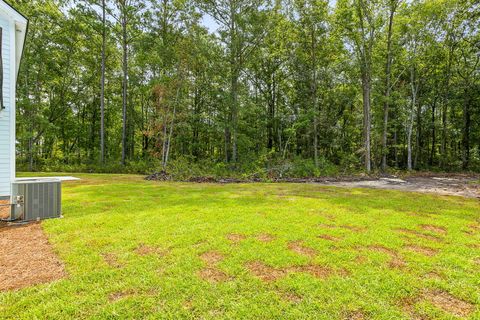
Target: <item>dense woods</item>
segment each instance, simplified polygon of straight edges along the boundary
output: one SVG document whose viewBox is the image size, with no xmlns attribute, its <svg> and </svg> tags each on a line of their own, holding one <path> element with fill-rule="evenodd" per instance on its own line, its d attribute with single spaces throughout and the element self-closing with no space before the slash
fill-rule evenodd
<svg viewBox="0 0 480 320">
<path fill-rule="evenodd" d="M 364 170 L 384 171 L 394 169 L 425 170 L 480 170 L 480 4 L 474 0 L 262 0 L 17 0 L 12 3 L 31 20 L 18 83 L 17 163 L 22 170 L 77 170 L 142 172 L 166 170 L 181 170 L 223 174 L 227 172 L 254 174 L 305 176 Z"/>
</svg>

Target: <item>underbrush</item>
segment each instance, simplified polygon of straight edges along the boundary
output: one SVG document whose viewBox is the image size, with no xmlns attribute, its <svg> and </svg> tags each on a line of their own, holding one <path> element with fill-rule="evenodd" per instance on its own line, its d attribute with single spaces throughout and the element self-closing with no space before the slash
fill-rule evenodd
<svg viewBox="0 0 480 320">
<path fill-rule="evenodd" d="M 196 160 L 190 157 L 179 157 L 171 160 L 165 169 L 159 160 L 155 159 L 131 161 L 124 165 L 117 161 L 109 161 L 108 164 L 101 165 L 97 163 L 73 164 L 66 164 L 57 160 L 49 160 L 37 165 L 33 171 L 44 172 L 89 173 L 95 173 L 140 174 L 145 175 L 160 174 L 166 178 L 161 180 L 185 181 L 230 179 L 246 181 L 269 181 L 291 179 L 307 179 L 323 177 L 331 177 L 365 175 L 362 165 L 357 158 L 344 160 L 340 163 L 335 164 L 324 158 L 320 157 L 317 167 L 312 159 L 304 159 L 299 157 L 290 159 L 279 159 L 268 153 L 257 158 L 246 159 L 236 164 L 215 160 Z M 442 170 L 434 168 L 423 168 L 417 171 L 409 171 L 399 168 L 391 168 L 386 172 L 381 172 L 378 168 L 371 171 L 370 176 L 391 175 L 402 177 L 412 175 L 425 174 L 454 173 L 452 174 L 463 173 L 470 174 L 479 172 L 480 170 L 464 171 L 460 169 Z M 27 172 L 31 171 L 25 163 L 19 162 L 17 166 L 17 171 Z"/>
</svg>

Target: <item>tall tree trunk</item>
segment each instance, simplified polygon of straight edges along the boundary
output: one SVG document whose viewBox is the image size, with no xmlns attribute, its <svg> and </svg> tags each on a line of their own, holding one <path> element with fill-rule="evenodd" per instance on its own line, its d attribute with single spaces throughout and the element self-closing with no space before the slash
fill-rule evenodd
<svg viewBox="0 0 480 320">
<path fill-rule="evenodd" d="M 429 165 L 432 166 L 433 166 L 435 156 L 436 144 L 436 133 L 435 114 L 436 110 L 437 96 L 435 96 L 432 106 L 431 126 L 432 128 L 432 143 L 430 153 Z"/>
<path fill-rule="evenodd" d="M 412 144 L 413 124 L 413 111 L 410 111 L 410 115 L 408 120 L 407 131 L 407 170 L 409 170 L 409 171 L 413 169 L 412 164 Z"/>
<path fill-rule="evenodd" d="M 389 102 L 391 90 L 391 77 L 392 55 L 392 38 L 393 24 L 395 12 L 398 4 L 397 0 L 393 0 L 390 5 L 390 9 L 388 29 L 387 38 L 387 54 L 386 58 L 385 81 L 385 85 L 383 115 L 383 123 L 382 146 L 382 164 L 381 166 L 384 172 L 387 168 L 387 160 L 388 150 L 387 146 L 388 132 L 389 108 Z"/>
<path fill-rule="evenodd" d="M 234 3 L 230 3 L 230 24 L 229 28 L 230 38 L 230 62 L 230 103 L 227 127 L 225 131 L 225 136 L 226 158 L 227 162 L 231 162 L 236 163 L 237 159 L 237 136 L 236 129 L 238 93 L 238 76 L 236 33 L 235 12 Z M 230 147 L 232 147 L 231 154 L 230 153 Z"/>
<path fill-rule="evenodd" d="M 416 134 L 415 155 L 413 163 L 413 168 L 418 168 L 418 164 L 422 159 L 422 152 L 423 148 L 422 141 L 422 127 L 421 106 L 420 102 L 417 102 L 416 115 Z"/>
<path fill-rule="evenodd" d="M 447 138 L 447 134 L 448 108 L 450 87 L 451 68 L 453 60 L 454 46 L 452 45 L 449 50 L 448 60 L 446 68 L 445 77 L 444 95 L 444 99 L 442 109 L 442 132 L 441 155 L 442 153 L 440 164 L 442 168 L 445 168 L 448 160 L 447 143 L 448 145 Z"/>
<path fill-rule="evenodd" d="M 163 136 L 162 143 L 162 167 L 164 171 L 166 168 L 166 158 L 167 138 L 167 128 L 168 124 L 167 117 L 167 110 L 165 110 L 165 112 L 163 120 L 163 126 L 162 131 Z"/>
<path fill-rule="evenodd" d="M 105 80 L 106 58 L 106 5 L 105 0 L 102 0 L 102 45 L 101 60 L 102 58 L 101 65 L 101 81 L 100 104 L 101 115 L 100 132 L 100 161 L 103 166 L 105 158 L 105 125 Z"/>
<path fill-rule="evenodd" d="M 407 170 L 413 170 L 412 161 L 412 145 L 413 125 L 414 119 L 415 109 L 417 102 L 418 84 L 416 80 L 415 69 L 416 68 L 412 67 L 410 73 L 411 98 L 411 106 L 409 112 L 409 116 L 407 120 Z"/>
<path fill-rule="evenodd" d="M 463 124 L 462 151 L 462 168 L 467 171 L 469 167 L 470 157 L 470 128 L 471 122 L 470 103 L 469 91 L 467 87 L 464 91 L 463 114 Z"/>
<path fill-rule="evenodd" d="M 311 34 L 311 48 L 312 70 L 312 105 L 313 111 L 314 147 L 314 159 L 315 167 L 319 168 L 318 144 L 318 92 L 317 75 L 316 50 L 317 52 L 316 34 L 316 30 L 313 24 Z"/>
<path fill-rule="evenodd" d="M 364 148 L 365 154 L 364 158 L 365 162 L 365 169 L 368 173 L 371 172 L 371 94 L 370 77 L 368 71 L 364 70 L 362 72 L 362 80 L 363 102 L 363 108 L 364 118 L 363 122 L 364 130 Z"/>
<path fill-rule="evenodd" d="M 237 148 L 238 148 L 237 144 L 238 132 L 238 77 L 239 76 L 235 75 L 232 80 L 232 116 L 231 114 L 232 122 L 232 161 L 235 165 L 237 162 Z"/>
<path fill-rule="evenodd" d="M 123 3 L 121 24 L 122 26 L 122 39 L 123 61 L 123 65 L 122 63 L 123 71 L 122 96 L 122 160 L 121 158 L 122 165 L 126 165 L 127 143 L 127 116 L 128 80 L 128 50 L 127 27 L 127 11 L 126 5 L 127 4 Z"/>
<path fill-rule="evenodd" d="M 164 169 L 166 169 L 168 165 L 169 156 L 171 147 L 171 142 L 173 134 L 174 127 L 176 115 L 177 105 L 179 99 L 180 93 L 180 85 L 177 89 L 176 96 L 174 103 L 172 118 L 169 130 L 167 145 L 167 147 L 165 155 Z"/>
<path fill-rule="evenodd" d="M 363 105 L 363 115 L 364 155 L 364 162 L 366 173 L 371 173 L 371 83 L 372 61 L 372 54 L 375 32 L 375 28 L 372 24 L 373 20 L 367 9 L 368 1 L 360 0 L 356 5 L 356 9 L 359 16 L 359 25 L 362 37 L 361 44 L 357 44 L 357 54 L 360 59 L 358 62 L 360 66 L 362 87 Z M 368 29 L 367 29 L 364 22 L 367 22 Z"/>
</svg>

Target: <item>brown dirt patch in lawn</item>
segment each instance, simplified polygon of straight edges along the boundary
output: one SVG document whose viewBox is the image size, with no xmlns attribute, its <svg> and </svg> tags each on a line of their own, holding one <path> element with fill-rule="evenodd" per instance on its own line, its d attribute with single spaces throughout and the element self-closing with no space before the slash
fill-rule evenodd
<svg viewBox="0 0 480 320">
<path fill-rule="evenodd" d="M 318 225 L 319 228 L 330 229 L 336 229 L 337 227 L 337 226 L 329 224 L 324 224 L 322 223 Z"/>
<path fill-rule="evenodd" d="M 200 259 L 207 265 L 203 269 L 198 272 L 198 276 L 204 280 L 211 282 L 220 282 L 227 281 L 230 277 L 225 273 L 217 267 L 217 264 L 221 262 L 225 257 L 224 255 L 218 252 L 214 251 L 207 251 L 200 255 Z"/>
<path fill-rule="evenodd" d="M 194 305 L 192 300 L 186 300 L 184 301 L 183 301 L 182 305 L 183 309 L 187 310 L 191 310 L 192 309 Z"/>
<path fill-rule="evenodd" d="M 137 293 L 133 290 L 127 290 L 125 291 L 114 292 L 110 294 L 109 294 L 108 298 L 109 302 L 111 302 L 112 303 L 135 295 Z"/>
<path fill-rule="evenodd" d="M 472 243 L 474 244 L 470 244 L 466 245 L 470 248 L 475 249 L 480 249 L 480 244 L 476 243 Z"/>
<path fill-rule="evenodd" d="M 346 316 L 342 317 L 342 319 L 347 320 L 362 320 L 367 319 L 367 318 L 363 312 L 358 310 L 356 311 L 352 311 L 347 313 Z"/>
<path fill-rule="evenodd" d="M 393 269 L 399 269 L 405 267 L 406 264 L 405 261 L 397 256 L 397 257 L 392 258 L 389 262 L 389 267 Z"/>
<path fill-rule="evenodd" d="M 413 217 L 428 218 L 432 218 L 432 214 L 428 213 L 412 212 L 407 212 L 406 214 L 409 216 Z"/>
<path fill-rule="evenodd" d="M 423 230 L 432 232 L 442 234 L 446 234 L 447 232 L 446 228 L 439 226 L 428 224 L 422 224 L 424 225 L 420 225 L 420 228 L 424 229 Z"/>
<path fill-rule="evenodd" d="M 295 242 L 290 242 L 288 245 L 289 250 L 290 250 L 298 254 L 310 257 L 312 258 L 313 257 L 317 254 L 317 251 L 315 249 L 308 247 L 305 246 L 302 241 L 293 241 Z"/>
<path fill-rule="evenodd" d="M 349 230 L 353 232 L 360 233 L 360 232 L 364 232 L 368 229 L 366 228 L 361 226 L 345 225 L 341 225 L 338 227 Z"/>
<path fill-rule="evenodd" d="M 224 255 L 216 251 L 208 251 L 203 253 L 199 256 L 201 260 L 205 262 L 207 265 L 211 266 L 215 265 L 223 260 L 225 257 Z"/>
<path fill-rule="evenodd" d="M 266 233 L 261 233 L 263 234 L 259 234 L 256 238 L 260 241 L 266 243 L 270 242 L 276 239 L 276 237 L 270 234 Z"/>
<path fill-rule="evenodd" d="M 363 264 L 367 262 L 368 260 L 366 256 L 361 254 L 360 254 L 356 256 L 354 261 L 358 264 Z"/>
<path fill-rule="evenodd" d="M 404 246 L 405 249 L 427 256 L 433 256 L 437 254 L 438 252 L 438 250 L 432 248 L 414 244 L 409 244 Z"/>
<path fill-rule="evenodd" d="M 267 265 L 262 262 L 258 261 L 251 261 L 253 262 L 248 262 L 246 265 L 247 269 L 255 276 L 259 278 L 263 281 L 266 282 L 270 282 L 275 281 L 280 278 L 286 275 L 288 273 L 284 270 L 275 268 Z"/>
<path fill-rule="evenodd" d="M 320 279 L 324 279 L 330 276 L 332 273 L 331 269 L 318 265 L 310 264 L 308 265 L 300 266 L 296 266 L 290 267 L 286 269 L 288 272 L 292 272 L 307 273 L 315 277 Z"/>
<path fill-rule="evenodd" d="M 232 242 L 233 243 L 237 244 L 246 239 L 247 237 L 244 235 L 243 234 L 239 234 L 231 233 L 226 236 L 228 240 Z"/>
<path fill-rule="evenodd" d="M 164 256 L 168 253 L 164 250 L 158 247 L 142 244 L 140 246 L 135 249 L 135 251 L 138 255 L 143 256 L 155 254 L 157 255 Z"/>
<path fill-rule="evenodd" d="M 444 279 L 444 276 L 438 272 L 434 271 L 433 271 L 426 273 L 424 276 L 424 278 L 438 280 Z"/>
<path fill-rule="evenodd" d="M 422 299 L 427 301 L 436 307 L 446 312 L 459 317 L 467 317 L 475 311 L 475 306 L 471 303 L 462 300 L 456 297 L 445 291 L 439 290 L 426 290 L 421 296 Z"/>
<path fill-rule="evenodd" d="M 115 255 L 117 254 L 109 253 L 103 253 L 102 256 L 105 262 L 111 267 L 115 268 L 119 268 L 123 267 L 123 264 L 119 261 L 117 256 Z"/>
<path fill-rule="evenodd" d="M 63 264 L 54 252 L 50 244 L 39 223 L 35 223 L 17 227 L 9 227 L 3 228 L 0 232 L 0 271 L 0 291 L 17 289 L 50 282 L 61 279 L 66 276 Z"/>
<path fill-rule="evenodd" d="M 293 292 L 285 291 L 279 291 L 277 292 L 281 299 L 289 302 L 295 304 L 299 303 L 302 301 L 303 297 Z"/>
<path fill-rule="evenodd" d="M 340 237 L 332 236 L 333 235 L 321 234 L 323 235 L 319 235 L 318 238 L 329 241 L 336 242 L 340 241 L 341 239 Z"/>
<path fill-rule="evenodd" d="M 407 314 L 411 320 L 432 320 L 427 315 L 421 314 L 415 310 L 416 299 L 415 299 L 411 297 L 407 297 L 400 300 L 399 306 L 405 314 Z"/>
<path fill-rule="evenodd" d="M 367 247 L 370 250 L 383 253 L 388 255 L 390 256 L 390 260 L 388 264 L 389 268 L 401 268 L 405 267 L 406 263 L 399 253 L 398 252 L 394 250 L 381 245 L 371 245 Z"/>
<path fill-rule="evenodd" d="M 267 265 L 260 261 L 253 261 L 246 264 L 247 269 L 255 276 L 259 278 L 265 282 L 270 282 L 278 280 L 278 279 L 286 276 L 290 273 L 306 273 L 316 278 L 323 279 L 327 278 L 333 274 L 332 269 L 322 266 L 313 264 L 309 264 L 301 266 L 293 266 L 282 268 L 275 268 Z"/>
<path fill-rule="evenodd" d="M 326 217 L 324 218 L 332 222 L 336 221 L 336 216 L 332 214 L 328 213 L 319 213 L 324 217 Z"/>
<path fill-rule="evenodd" d="M 226 281 L 230 278 L 227 274 L 215 267 L 206 267 L 198 272 L 198 276 L 204 280 L 211 282 L 222 282 Z"/>
<path fill-rule="evenodd" d="M 421 301 L 425 301 L 431 304 L 437 308 L 457 317 L 469 317 L 475 310 L 475 306 L 471 303 L 460 299 L 443 290 L 437 289 L 426 289 L 421 294 L 416 297 L 409 297 L 405 298 L 400 301 L 400 306 L 403 311 L 410 316 L 411 319 L 420 320 L 432 319 L 426 315 L 418 313 L 415 309 L 415 305 Z"/>
<path fill-rule="evenodd" d="M 111 293 L 108 297 L 109 302 L 113 303 L 114 302 L 127 298 L 131 297 L 140 296 L 144 297 L 149 296 L 154 296 L 158 293 L 155 289 L 151 289 L 143 291 L 139 289 L 126 289 L 128 290 L 124 290 Z"/>
<path fill-rule="evenodd" d="M 480 224 L 476 223 L 472 224 L 470 224 L 468 228 L 470 228 L 464 233 L 471 235 L 477 234 L 480 233 Z"/>
<path fill-rule="evenodd" d="M 404 228 L 399 228 L 394 230 L 403 234 L 409 235 L 417 237 L 431 241 L 438 242 L 442 242 L 443 240 L 444 239 L 438 236 L 426 234 L 423 233 L 415 230 Z"/>
<path fill-rule="evenodd" d="M 199 247 L 207 243 L 208 243 L 208 241 L 204 239 L 200 240 L 199 240 L 192 245 L 195 247 Z"/>
</svg>

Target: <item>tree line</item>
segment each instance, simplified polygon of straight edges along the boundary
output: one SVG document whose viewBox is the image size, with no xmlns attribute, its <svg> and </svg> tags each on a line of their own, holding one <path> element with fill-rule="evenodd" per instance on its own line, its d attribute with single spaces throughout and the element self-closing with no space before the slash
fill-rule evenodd
<svg viewBox="0 0 480 320">
<path fill-rule="evenodd" d="M 201 162 L 205 168 L 218 167 L 239 171 L 265 168 L 287 174 L 316 175 L 331 171 L 408 169 L 413 170 L 480 170 L 480 4 L 474 0 L 275 0 L 16 0 L 13 5 L 29 18 L 30 26 L 18 81 L 17 122 L 18 166 L 26 170 L 103 170 L 122 171 L 128 168 L 138 171 L 165 170 L 177 162 L 192 166 Z"/>
</svg>

